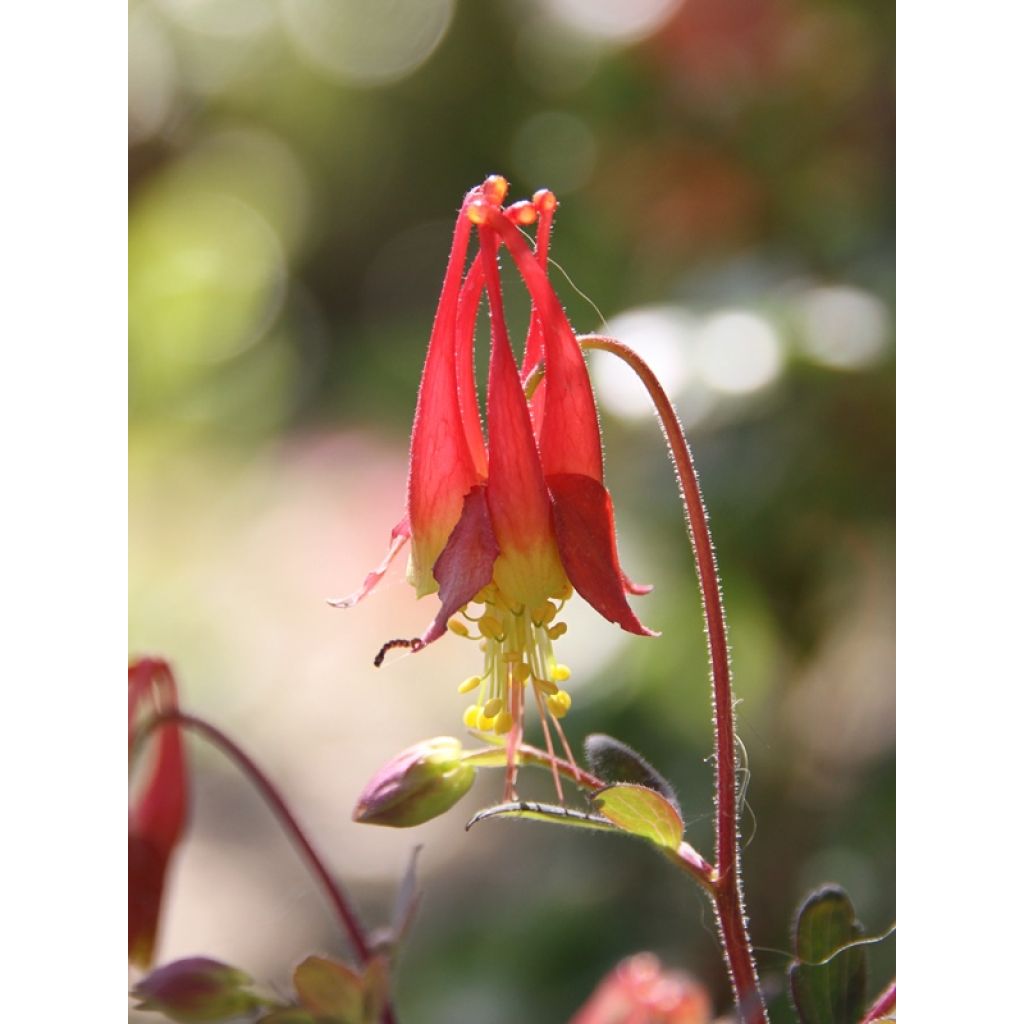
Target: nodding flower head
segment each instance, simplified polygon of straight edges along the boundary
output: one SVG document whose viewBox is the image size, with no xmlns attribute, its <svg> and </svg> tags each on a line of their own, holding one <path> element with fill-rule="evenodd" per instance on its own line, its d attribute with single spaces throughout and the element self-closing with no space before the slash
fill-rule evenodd
<svg viewBox="0 0 1024 1024">
<path fill-rule="evenodd" d="M 148 967 L 153 958 L 168 866 L 184 831 L 188 809 L 187 775 L 179 726 L 164 722 L 157 727 L 152 739 L 152 759 L 144 779 L 140 779 L 131 796 L 128 815 L 129 961 L 140 967 Z M 129 761 L 133 760 L 143 707 L 158 713 L 177 710 L 177 695 L 174 677 L 168 664 L 161 659 L 143 658 L 130 663 L 128 671 Z"/>
<path fill-rule="evenodd" d="M 611 499 L 604 485 L 602 447 L 594 400 L 584 356 L 548 276 L 546 261 L 557 198 L 543 189 L 530 200 L 506 205 L 507 181 L 494 175 L 466 195 L 456 221 L 453 242 L 426 357 L 412 431 L 406 511 L 393 533 L 386 558 L 354 595 L 331 603 L 348 608 L 371 591 L 407 540 L 411 548 L 409 579 L 421 597 L 437 591 L 441 608 L 420 637 L 389 641 L 376 657 L 378 666 L 389 650 L 400 647 L 418 651 L 448 631 L 478 642 L 484 654 L 484 668 L 458 688 L 477 697 L 463 717 L 467 727 L 509 735 L 510 764 L 521 735 L 526 689 L 533 690 L 550 748 L 549 719 L 561 735 L 559 721 L 569 710 L 568 669 L 556 660 L 552 645 L 568 628 L 557 617 L 574 591 L 610 621 L 637 635 L 653 635 L 636 617 L 625 596 L 650 591 L 631 583 L 619 565 Z M 504 315 L 498 261 L 500 247 L 505 246 L 529 291 L 532 309 L 522 360 L 516 363 Z M 473 357 L 475 323 L 485 289 L 489 305 L 491 342 L 486 394 L 486 442 L 477 396 Z M 521 228 L 536 224 L 536 246 L 530 247 Z M 479 240 L 473 259 L 468 259 L 472 234 Z"/>
</svg>

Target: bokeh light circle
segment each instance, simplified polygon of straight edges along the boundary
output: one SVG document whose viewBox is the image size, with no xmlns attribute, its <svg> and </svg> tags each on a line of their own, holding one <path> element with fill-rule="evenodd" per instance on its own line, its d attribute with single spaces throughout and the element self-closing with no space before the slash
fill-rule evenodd
<svg viewBox="0 0 1024 1024">
<path fill-rule="evenodd" d="M 754 313 L 738 310 L 726 310 L 710 316 L 698 332 L 695 355 L 697 371 L 707 385 L 724 394 L 739 395 L 752 393 L 765 387 L 775 380 L 782 368 L 782 350 L 777 332 L 769 322 Z"/>
<path fill-rule="evenodd" d="M 670 397 L 677 398 L 687 383 L 691 372 L 690 361 L 694 324 L 694 319 L 678 306 L 648 306 L 630 310 L 612 318 L 602 333 L 621 341 L 635 350 L 650 366 Z M 590 355 L 593 379 L 602 407 L 624 420 L 645 419 L 652 415 L 653 405 L 645 387 L 635 375 L 617 356 L 598 350 Z"/>
<path fill-rule="evenodd" d="M 682 0 L 546 0 L 546 6 L 551 14 L 565 25 L 584 34 L 621 43 L 635 42 L 651 34 L 663 25 L 681 5 Z"/>
<path fill-rule="evenodd" d="M 800 300 L 799 309 L 802 330 L 801 343 L 808 356 L 825 365 L 841 369 L 857 369 L 877 363 L 886 350 L 890 327 L 889 313 L 883 302 L 875 296 L 861 289 L 844 285 L 811 288 Z"/>
<path fill-rule="evenodd" d="M 373 86 L 394 82 L 408 75 L 425 62 L 444 38 L 453 14 L 454 0 L 283 0 L 282 13 L 291 38 L 304 58 L 331 77 L 354 84 Z"/>
</svg>

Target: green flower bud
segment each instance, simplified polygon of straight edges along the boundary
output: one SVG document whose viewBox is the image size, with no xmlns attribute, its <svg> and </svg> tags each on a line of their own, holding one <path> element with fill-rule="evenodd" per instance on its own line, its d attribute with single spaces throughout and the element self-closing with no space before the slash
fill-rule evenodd
<svg viewBox="0 0 1024 1024">
<path fill-rule="evenodd" d="M 456 738 L 438 737 L 417 744 L 394 757 L 374 775 L 359 798 L 353 817 L 358 822 L 397 827 L 414 826 L 438 816 L 454 805 L 470 788 L 475 776 L 475 768 L 462 762 L 462 746 Z"/>
<path fill-rule="evenodd" d="M 212 959 L 201 957 L 194 957 L 173 962 L 152 972 L 134 987 L 132 995 L 141 1001 L 136 1009 L 159 1011 L 179 1024 L 198 1024 L 228 1020 L 242 1015 L 261 1005 L 261 1000 L 243 987 L 251 983 L 251 978 L 242 971 Z"/>
</svg>

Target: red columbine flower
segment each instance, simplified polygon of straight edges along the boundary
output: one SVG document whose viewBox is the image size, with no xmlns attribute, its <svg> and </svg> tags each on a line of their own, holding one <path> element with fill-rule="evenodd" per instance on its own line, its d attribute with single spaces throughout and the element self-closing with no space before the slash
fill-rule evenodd
<svg viewBox="0 0 1024 1024">
<path fill-rule="evenodd" d="M 392 532 L 392 544 L 383 563 L 367 577 L 360 591 L 334 604 L 350 607 L 372 590 L 407 539 L 411 541 L 410 579 L 421 597 L 437 590 L 442 605 L 431 625 L 416 639 L 391 641 L 378 653 L 377 665 L 394 646 L 420 650 L 447 630 L 480 641 L 485 655 L 483 672 L 464 681 L 459 692 L 478 692 L 477 702 L 464 715 L 466 726 L 508 735 L 510 791 L 515 749 L 521 738 L 525 688 L 533 689 L 550 750 L 549 717 L 565 743 L 558 720 L 569 710 L 570 696 L 558 685 L 569 678 L 569 670 L 555 659 L 551 643 L 567 630 L 556 618 L 574 589 L 607 619 L 636 634 L 651 635 L 634 614 L 624 595 L 649 591 L 629 583 L 618 563 L 611 499 L 603 483 L 602 447 L 594 401 L 584 357 L 546 273 L 547 249 L 557 199 L 545 189 L 530 200 L 503 207 L 508 183 L 495 175 L 467 194 L 456 222 L 452 248 L 427 353 L 413 426 L 406 515 Z M 516 364 L 503 312 L 497 253 L 501 244 L 509 250 L 532 298 L 532 316 L 521 367 Z M 473 360 L 473 329 L 484 287 L 490 306 L 491 343 L 487 390 L 487 443 L 477 404 Z M 538 223 L 536 251 L 530 249 L 519 226 Z M 466 271 L 468 249 L 475 225 L 479 249 Z M 529 379 L 533 392 L 528 398 L 523 386 Z M 469 614 L 469 604 L 480 605 L 478 614 Z"/>
<path fill-rule="evenodd" d="M 180 731 L 175 724 L 162 724 L 151 739 L 154 748 L 147 776 L 130 801 L 128 824 L 129 909 L 128 934 L 129 961 L 145 969 L 152 962 L 167 867 L 184 829 L 187 812 L 187 783 Z M 158 712 L 177 709 L 176 685 L 169 666 L 163 660 L 144 658 L 129 664 L 128 676 L 129 758 L 132 759 L 143 703 Z"/>
</svg>

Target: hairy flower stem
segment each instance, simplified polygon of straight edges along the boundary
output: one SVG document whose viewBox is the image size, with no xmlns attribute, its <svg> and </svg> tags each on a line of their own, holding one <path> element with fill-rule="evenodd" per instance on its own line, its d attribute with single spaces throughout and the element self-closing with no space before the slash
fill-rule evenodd
<svg viewBox="0 0 1024 1024">
<path fill-rule="evenodd" d="M 583 349 L 598 349 L 618 356 L 637 374 L 653 400 L 666 437 L 681 488 L 689 534 L 695 557 L 705 619 L 711 670 L 715 728 L 716 858 L 711 892 L 740 1019 L 745 1024 L 767 1024 L 767 1014 L 759 987 L 743 906 L 740 863 L 735 719 L 725 619 L 713 545 L 699 484 L 687 440 L 673 406 L 651 369 L 632 349 L 617 340 L 597 335 L 586 335 L 577 339 Z"/>
<path fill-rule="evenodd" d="M 366 966 L 373 957 L 373 953 L 357 915 L 350 905 L 341 884 L 331 873 L 276 787 L 248 755 L 220 729 L 199 717 L 178 711 L 168 711 L 157 714 L 148 722 L 144 733 L 140 733 L 140 740 L 164 723 L 175 723 L 200 735 L 233 761 L 259 792 L 292 840 L 305 857 L 314 875 L 319 879 L 334 910 L 345 931 L 361 965 Z M 381 1024 L 397 1024 L 393 1008 L 389 1005 L 382 1010 Z"/>
</svg>

